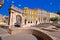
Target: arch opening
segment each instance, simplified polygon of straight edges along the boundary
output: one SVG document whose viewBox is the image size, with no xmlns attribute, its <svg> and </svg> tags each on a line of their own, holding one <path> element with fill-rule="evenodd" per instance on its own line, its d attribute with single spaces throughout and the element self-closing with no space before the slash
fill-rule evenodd
<svg viewBox="0 0 60 40">
<path fill-rule="evenodd" d="M 22 21 L 22 17 L 20 15 L 16 15 L 16 22 L 14 24 L 15 27 L 21 27 Z"/>
</svg>

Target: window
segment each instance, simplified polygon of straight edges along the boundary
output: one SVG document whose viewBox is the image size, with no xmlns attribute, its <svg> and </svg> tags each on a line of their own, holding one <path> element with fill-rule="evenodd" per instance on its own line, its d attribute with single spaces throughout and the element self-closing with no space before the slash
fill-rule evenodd
<svg viewBox="0 0 60 40">
<path fill-rule="evenodd" d="M 31 14 L 31 12 L 28 12 L 28 14 Z"/>
<path fill-rule="evenodd" d="M 34 12 L 31 12 L 31 14 L 34 14 Z"/>
<path fill-rule="evenodd" d="M 29 18 L 33 18 L 33 16 L 29 16 Z"/>
<path fill-rule="evenodd" d="M 34 12 L 29 11 L 28 14 L 33 14 Z"/>
</svg>

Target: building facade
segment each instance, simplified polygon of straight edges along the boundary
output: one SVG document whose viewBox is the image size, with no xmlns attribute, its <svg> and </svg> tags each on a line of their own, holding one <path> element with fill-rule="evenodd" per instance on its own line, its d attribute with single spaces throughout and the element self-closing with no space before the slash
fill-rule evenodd
<svg viewBox="0 0 60 40">
<path fill-rule="evenodd" d="M 38 12 L 38 19 L 39 23 L 49 23 L 50 17 L 50 16 L 49 12 L 44 10 L 38 9 L 37 8 Z"/>
<path fill-rule="evenodd" d="M 22 10 L 18 8 L 13 5 L 12 4 L 9 10 L 9 23 L 10 29 L 12 26 L 13 28 L 15 24 L 19 24 L 20 26 L 20 27 L 24 25 L 24 18 L 25 18 L 23 14 L 23 11 Z"/>
<path fill-rule="evenodd" d="M 0 22 L 4 22 L 4 16 L 0 14 Z"/>
<path fill-rule="evenodd" d="M 4 16 L 4 23 L 6 23 L 8 25 L 9 16 Z"/>
<path fill-rule="evenodd" d="M 55 17 L 59 17 L 59 15 L 55 13 L 51 13 L 50 11 L 50 18 Z"/>
<path fill-rule="evenodd" d="M 26 17 L 25 20 L 26 23 L 24 24 L 37 24 L 37 10 L 35 9 L 30 9 L 26 7 L 23 9 Z"/>
<path fill-rule="evenodd" d="M 56 14 L 53 14 L 47 11 L 39 9 L 31 9 L 27 7 L 26 7 L 22 9 L 20 9 L 16 7 L 13 5 L 12 5 L 9 10 L 9 25 L 12 26 L 13 26 L 17 23 L 21 25 L 19 26 L 29 25 L 27 24 L 31 25 L 29 24 L 34 25 L 42 23 L 49 23 L 50 22 L 50 18 L 53 16 L 56 16 Z"/>
</svg>

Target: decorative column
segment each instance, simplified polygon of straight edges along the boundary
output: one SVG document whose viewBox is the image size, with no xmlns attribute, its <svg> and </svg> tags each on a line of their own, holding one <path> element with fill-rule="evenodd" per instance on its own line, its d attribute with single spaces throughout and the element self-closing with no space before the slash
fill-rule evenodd
<svg viewBox="0 0 60 40">
<path fill-rule="evenodd" d="M 13 15 L 10 9 L 9 18 L 9 27 L 10 29 L 13 23 Z"/>
</svg>

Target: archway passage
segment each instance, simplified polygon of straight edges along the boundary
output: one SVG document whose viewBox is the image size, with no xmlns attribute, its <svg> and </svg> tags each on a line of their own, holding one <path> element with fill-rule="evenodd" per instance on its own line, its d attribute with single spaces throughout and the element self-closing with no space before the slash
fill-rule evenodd
<svg viewBox="0 0 60 40">
<path fill-rule="evenodd" d="M 14 28 L 16 26 L 22 27 L 24 24 L 24 16 L 22 14 L 22 10 L 21 9 L 17 10 L 19 9 L 14 6 L 12 4 L 9 11 L 9 28 L 13 28 L 12 27 Z"/>
<path fill-rule="evenodd" d="M 16 15 L 16 20 L 15 27 L 21 27 L 22 21 L 22 17 L 20 15 Z"/>
</svg>

